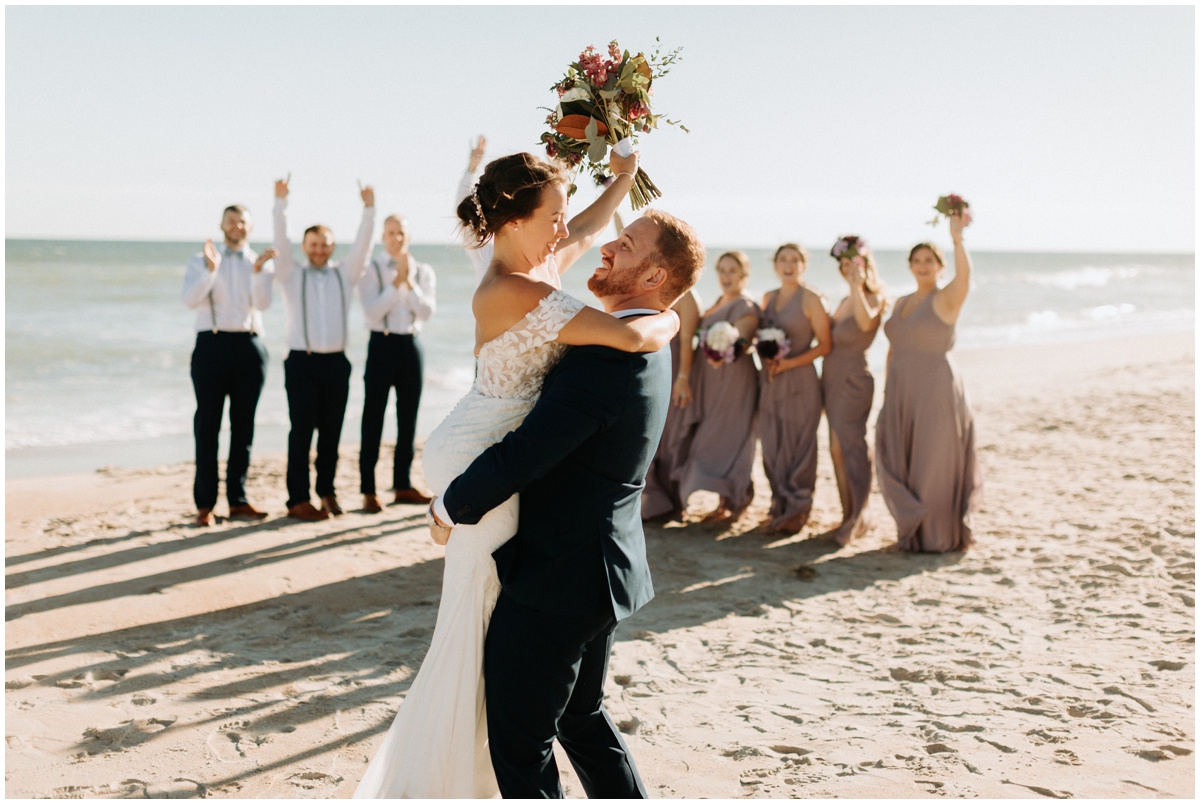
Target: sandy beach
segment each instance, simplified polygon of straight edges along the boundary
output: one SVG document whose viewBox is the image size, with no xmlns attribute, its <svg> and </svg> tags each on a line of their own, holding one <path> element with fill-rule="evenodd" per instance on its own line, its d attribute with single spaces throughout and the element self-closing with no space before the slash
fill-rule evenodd
<svg viewBox="0 0 1200 804">
<path fill-rule="evenodd" d="M 840 551 L 826 534 L 841 519 L 824 424 L 815 510 L 806 531 L 783 541 L 760 531 L 770 494 L 759 464 L 754 505 L 735 526 L 692 524 L 646 528 L 657 598 L 620 626 L 607 686 L 609 708 L 629 741 L 647 786 L 658 797 L 1192 797 L 1194 793 L 1194 334 L 975 351 L 956 354 L 976 415 L 986 501 L 976 520 L 977 548 L 961 555 L 907 555 L 888 551 L 895 530 L 877 493 L 868 505 L 878 527 Z M 349 797 L 390 723 L 428 646 L 439 595 L 443 550 L 430 541 L 419 506 L 401 506 L 309 524 L 285 519 L 284 456 L 255 456 L 248 492 L 272 516 L 260 525 L 221 521 L 208 530 L 190 527 L 192 465 L 13 480 L 6 484 L 6 795 L 12 797 Z M 358 507 L 356 452 L 346 449 L 337 479 L 344 507 Z M 568 795 L 583 791 L 560 754 Z M 696 496 L 695 517 L 716 501 Z"/>
</svg>

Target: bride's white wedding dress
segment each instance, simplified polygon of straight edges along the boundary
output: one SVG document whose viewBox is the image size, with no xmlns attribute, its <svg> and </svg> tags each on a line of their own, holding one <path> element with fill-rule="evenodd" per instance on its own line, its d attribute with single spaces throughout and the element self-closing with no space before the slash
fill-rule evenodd
<svg viewBox="0 0 1200 804">
<path fill-rule="evenodd" d="M 501 588 L 491 553 L 516 533 L 519 501 L 515 495 L 483 517 L 476 526 L 456 526 L 447 545 L 441 598 L 431 646 L 391 727 L 355 793 L 354 798 L 488 798 L 499 793 L 488 750 L 482 665 L 485 634 Z M 584 307 L 583 303 L 556 289 L 519 323 L 480 349 L 475 384 L 425 442 L 422 461 L 427 484 L 438 496 L 482 452 L 520 424 L 536 402 L 545 375 L 561 357 L 567 347 L 555 342 L 560 329 Z M 534 275 L 560 289 L 558 273 L 551 258 L 545 273 Z"/>
</svg>

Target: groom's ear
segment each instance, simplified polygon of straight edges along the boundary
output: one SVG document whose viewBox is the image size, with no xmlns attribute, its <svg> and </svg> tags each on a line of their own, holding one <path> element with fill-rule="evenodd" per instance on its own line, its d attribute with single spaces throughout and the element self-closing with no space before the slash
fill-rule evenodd
<svg viewBox="0 0 1200 804">
<path fill-rule="evenodd" d="M 660 266 L 657 266 L 643 278 L 642 287 L 644 292 L 648 292 L 656 290 L 660 288 L 666 283 L 668 276 L 666 269 Z"/>
</svg>

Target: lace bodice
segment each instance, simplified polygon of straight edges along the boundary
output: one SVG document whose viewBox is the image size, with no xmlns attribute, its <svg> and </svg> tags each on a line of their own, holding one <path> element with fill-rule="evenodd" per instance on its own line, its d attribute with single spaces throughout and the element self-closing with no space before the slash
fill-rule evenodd
<svg viewBox="0 0 1200 804">
<path fill-rule="evenodd" d="M 544 377 L 562 356 L 567 347 L 556 341 L 559 331 L 584 307 L 584 303 L 560 290 L 554 290 L 519 322 L 503 334 L 483 345 L 478 356 L 475 390 L 485 396 L 505 398 L 535 399 L 539 395 Z"/>
</svg>

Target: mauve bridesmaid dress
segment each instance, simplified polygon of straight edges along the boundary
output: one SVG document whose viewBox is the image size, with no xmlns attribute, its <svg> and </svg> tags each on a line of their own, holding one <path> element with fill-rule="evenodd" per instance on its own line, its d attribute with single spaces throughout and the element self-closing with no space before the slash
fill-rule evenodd
<svg viewBox="0 0 1200 804">
<path fill-rule="evenodd" d="M 941 552 L 966 549 L 973 543 L 971 515 L 980 501 L 982 482 L 977 463 L 973 417 L 959 373 L 949 353 L 955 342 L 955 327 L 942 321 L 934 312 L 931 293 L 905 319 L 900 316 L 908 297 L 902 298 L 884 328 L 892 348 L 885 386 L 885 399 L 876 424 L 876 461 L 881 493 L 896 522 L 899 548 L 906 551 Z"/>
<path fill-rule="evenodd" d="M 647 519 L 669 514 L 676 518 L 682 516 L 685 506 L 679 495 L 678 483 L 672 477 L 678 458 L 683 428 L 682 424 L 684 410 L 672 401 L 669 406 L 667 417 L 657 450 L 645 477 L 645 486 L 642 497 L 642 517 Z M 686 336 L 681 331 L 670 342 L 672 380 L 678 374 L 680 361 L 680 338 Z M 693 373 L 701 358 L 697 357 L 693 363 Z M 692 333 L 687 333 L 686 337 L 692 337 Z"/>
<path fill-rule="evenodd" d="M 772 492 L 769 528 L 774 529 L 787 528 L 798 532 L 806 523 L 812 507 L 817 468 L 817 433 L 822 407 L 821 385 L 815 366 L 810 364 L 779 373 L 772 381 L 764 368 L 760 378 L 759 428 L 764 467 Z M 803 309 L 805 296 L 813 291 L 800 287 L 781 308 L 777 308 L 778 292 L 772 294 L 763 313 L 761 327 L 773 326 L 785 331 L 790 342 L 789 358 L 810 350 L 815 333 Z"/>
<path fill-rule="evenodd" d="M 871 456 L 866 436 L 868 419 L 874 396 L 874 380 L 868 368 L 866 353 L 877 335 L 878 324 L 868 331 L 863 331 L 853 315 L 843 320 L 832 322 L 832 350 L 823 360 L 821 379 L 827 420 L 832 434 L 836 434 L 843 458 L 843 466 L 851 498 L 851 509 L 844 513 L 844 525 L 853 535 L 858 528 L 871 487 Z"/>
<path fill-rule="evenodd" d="M 700 490 L 716 492 L 728 501 L 735 515 L 740 515 L 754 498 L 751 473 L 755 447 L 755 425 L 758 397 L 758 371 L 750 354 L 743 354 L 731 363 L 716 368 L 698 351 L 691 374 L 693 401 L 682 412 L 681 443 L 675 475 L 680 497 L 684 504 L 693 492 Z M 713 311 L 701 319 L 699 328 L 704 329 L 721 320 L 732 323 L 749 314 L 760 315 L 758 305 L 751 299 L 741 297 Z"/>
</svg>

